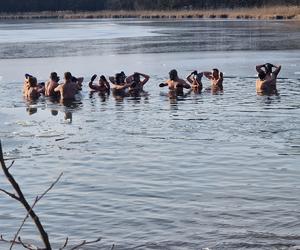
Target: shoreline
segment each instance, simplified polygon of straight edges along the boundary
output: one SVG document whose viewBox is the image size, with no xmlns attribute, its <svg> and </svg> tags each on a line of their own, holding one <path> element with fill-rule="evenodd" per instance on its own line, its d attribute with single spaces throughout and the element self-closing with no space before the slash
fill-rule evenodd
<svg viewBox="0 0 300 250">
<path fill-rule="evenodd" d="M 0 13 L 0 20 L 38 19 L 119 19 L 128 18 L 151 19 L 195 19 L 208 18 L 213 19 L 217 18 L 226 19 L 241 19 L 276 20 L 300 20 L 300 6 L 276 6 L 274 7 L 251 8 L 229 9 L 201 10 L 190 10 L 168 11 L 95 11 L 91 12 L 85 11 L 48 11 L 38 12 L 16 13 Z"/>
</svg>

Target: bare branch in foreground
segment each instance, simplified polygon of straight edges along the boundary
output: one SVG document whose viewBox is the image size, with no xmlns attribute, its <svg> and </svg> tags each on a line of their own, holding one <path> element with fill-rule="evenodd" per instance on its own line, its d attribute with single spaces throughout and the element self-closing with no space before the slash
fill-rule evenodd
<svg viewBox="0 0 300 250">
<path fill-rule="evenodd" d="M 62 250 L 66 248 L 68 244 L 68 239 L 69 241 L 68 237 L 67 237 L 64 244 L 61 248 L 58 249 L 61 250 Z"/>
<path fill-rule="evenodd" d="M 63 173 L 63 171 L 58 177 L 49 187 L 49 188 L 44 191 L 41 195 L 36 197 L 34 202 L 31 207 L 30 211 L 28 211 L 20 226 L 15 235 L 12 243 L 10 249 L 11 250 L 14 244 L 14 243 L 18 236 L 26 221 L 30 214 L 30 213 L 38 202 L 51 190 L 60 179 L 62 177 Z"/>
<path fill-rule="evenodd" d="M 51 244 L 50 244 L 48 235 L 40 221 L 39 218 L 32 209 L 31 207 L 24 196 L 24 195 L 15 179 L 14 178 L 10 173 L 8 168 L 7 168 L 4 160 L 1 142 L 0 143 L 0 161 L 2 169 L 6 177 L 16 192 L 19 199 L 19 202 L 23 205 L 34 222 L 39 232 L 41 238 L 45 246 L 45 250 L 51 250 Z M 12 245 L 14 244 L 13 242 Z"/>
<path fill-rule="evenodd" d="M 10 174 L 9 169 L 14 163 L 13 161 L 9 167 L 6 166 L 4 157 L 3 156 L 2 146 L 0 140 L 0 163 L 3 171 L 6 177 L 16 192 L 16 195 L 3 189 L 0 189 L 0 192 L 2 192 L 14 199 L 19 201 L 26 209 L 27 213 L 15 235 L 13 240 L 7 240 L 0 234 L 0 242 L 11 243 L 10 249 L 12 249 L 15 244 L 23 246 L 25 249 L 34 250 L 52 250 L 51 245 L 49 241 L 48 235 L 44 229 L 38 217 L 33 210 L 35 206 L 59 181 L 63 174 L 62 172 L 53 183 L 40 195 L 36 196 L 32 206 L 29 205 L 20 188 L 14 177 Z M 25 223 L 29 216 L 31 217 L 37 228 L 40 234 L 40 236 L 45 246 L 44 248 L 40 248 L 31 244 L 23 242 L 20 236 L 18 236 Z M 75 250 L 87 245 L 93 244 L 102 241 L 100 237 L 95 240 L 89 241 L 85 240 L 78 244 L 73 246 L 67 247 L 71 250 Z M 66 248 L 69 242 L 68 236 L 63 245 L 59 250 L 62 250 Z M 112 250 L 114 249 L 115 245 L 113 245 L 111 249 Z"/>
<path fill-rule="evenodd" d="M 17 200 L 20 201 L 18 197 L 16 195 L 5 190 L 0 188 L 0 191 L 6 194 L 12 198 Z"/>
<path fill-rule="evenodd" d="M 39 249 L 31 244 L 25 243 L 18 240 L 17 239 L 14 243 L 14 244 L 21 245 L 25 248 L 28 249 L 32 250 L 36 250 Z M 0 242 L 10 243 L 14 242 L 11 240 L 7 240 L 2 236 L 4 235 L 0 235 Z"/>
<path fill-rule="evenodd" d="M 90 244 L 96 243 L 100 241 L 101 241 L 101 237 L 98 238 L 98 239 L 91 241 L 87 241 L 85 240 L 81 243 L 71 248 L 70 250 L 74 250 L 78 249 L 83 246 Z"/>
</svg>

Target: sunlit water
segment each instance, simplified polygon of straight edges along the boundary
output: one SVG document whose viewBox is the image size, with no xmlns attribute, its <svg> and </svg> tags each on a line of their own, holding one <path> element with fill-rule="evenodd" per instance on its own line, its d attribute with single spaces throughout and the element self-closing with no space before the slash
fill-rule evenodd
<svg viewBox="0 0 300 250">
<path fill-rule="evenodd" d="M 0 24 L 0 107 L 1 127 L 0 134 L 6 158 L 16 160 L 11 170 L 31 202 L 37 194 L 42 193 L 60 173 L 64 172 L 63 178 L 36 208 L 55 248 L 62 245 L 65 237 L 70 236 L 71 244 L 101 236 L 103 240 L 97 245 L 85 249 L 109 249 L 113 243 L 119 249 L 287 249 L 300 244 L 300 186 L 299 182 L 300 138 L 300 55 L 300 22 L 222 21 L 130 21 L 94 21 L 10 22 Z M 27 103 L 21 96 L 23 75 L 27 72 L 36 75 L 40 80 L 46 80 L 50 72 L 55 70 L 61 75 L 68 70 L 78 76 L 83 76 L 87 79 L 80 100 L 67 107 L 44 98 L 35 103 Z M 185 96 L 172 99 L 168 97 L 167 89 L 159 89 L 157 85 L 165 79 L 170 69 L 176 68 L 183 78 L 195 69 L 208 71 L 213 67 L 219 67 L 225 74 L 224 95 L 213 95 L 208 92 L 200 94 L 185 92 Z M 129 74 L 135 71 L 148 73 L 152 78 L 145 88 L 147 93 L 139 98 L 116 99 L 112 94 L 105 98 L 96 94 L 90 95 L 87 84 L 93 73 L 111 75 L 122 70 Z M 266 62 L 281 64 L 283 68 L 278 82 L 279 96 L 256 96 L 255 91 L 255 65 Z M 16 202 L 1 194 L 0 199 L 0 232 L 8 238 L 12 237 L 25 215 L 24 209 Z M 24 240 L 40 243 L 35 229 L 29 221 L 21 234 Z M 5 177 L 0 175 L 1 188 L 9 188 Z M 7 245 L 0 242 L 0 249 L 6 249 Z M 204 81 L 205 88 L 210 85 Z"/>
</svg>

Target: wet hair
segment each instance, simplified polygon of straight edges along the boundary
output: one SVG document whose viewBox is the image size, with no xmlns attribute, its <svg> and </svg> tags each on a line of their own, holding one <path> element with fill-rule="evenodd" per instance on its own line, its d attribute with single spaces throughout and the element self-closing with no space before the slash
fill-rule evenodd
<svg viewBox="0 0 300 250">
<path fill-rule="evenodd" d="M 267 74 L 271 74 L 272 72 L 272 64 L 268 63 L 266 63 L 265 66 L 265 70 Z"/>
<path fill-rule="evenodd" d="M 104 75 L 101 75 L 100 78 L 101 80 L 107 82 L 107 80 Z"/>
<path fill-rule="evenodd" d="M 134 73 L 133 76 L 133 81 L 138 82 L 140 81 L 140 75 L 138 73 Z"/>
<path fill-rule="evenodd" d="M 29 82 L 29 86 L 32 87 L 36 87 L 37 85 L 37 81 L 36 77 L 29 77 L 28 82 Z"/>
<path fill-rule="evenodd" d="M 123 75 L 121 73 L 117 73 L 115 76 L 115 84 L 117 84 L 118 85 L 123 83 L 122 78 L 123 80 Z"/>
<path fill-rule="evenodd" d="M 219 70 L 217 68 L 213 68 L 212 71 L 217 71 L 215 72 L 219 73 Z"/>
<path fill-rule="evenodd" d="M 170 80 L 174 80 L 173 81 L 177 80 L 178 76 L 177 70 L 174 69 L 170 71 L 169 74 Z"/>
<path fill-rule="evenodd" d="M 70 81 L 68 80 L 72 80 L 72 76 L 70 72 L 65 72 L 64 75 L 65 80 Z"/>
<path fill-rule="evenodd" d="M 50 75 L 50 79 L 56 81 L 58 77 L 57 73 L 55 72 L 51 72 Z"/>
<path fill-rule="evenodd" d="M 266 73 L 264 71 L 260 71 L 258 74 L 258 77 L 261 79 L 259 80 L 264 80 L 266 76 Z"/>
<path fill-rule="evenodd" d="M 195 77 L 195 78 L 197 81 L 197 82 L 201 83 L 202 77 L 203 77 L 203 73 L 198 73 Z"/>
</svg>

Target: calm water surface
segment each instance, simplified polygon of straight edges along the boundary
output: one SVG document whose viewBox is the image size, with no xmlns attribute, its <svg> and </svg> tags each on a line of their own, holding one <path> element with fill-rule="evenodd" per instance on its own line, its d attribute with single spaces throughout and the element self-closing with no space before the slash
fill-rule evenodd
<svg viewBox="0 0 300 250">
<path fill-rule="evenodd" d="M 170 21 L 108 20 L 50 21 L 0 22 L 0 134 L 6 158 L 16 160 L 12 171 L 30 200 L 47 188 L 60 172 L 64 172 L 63 178 L 36 208 L 56 249 L 60 246 L 66 236 L 70 236 L 71 244 L 87 239 L 103 238 L 99 245 L 85 249 L 109 249 L 113 243 L 120 249 L 289 249 L 300 244 L 300 164 L 300 55 L 300 22 L 250 21 Z M 53 70 L 62 75 L 67 70 L 85 77 L 86 81 L 80 100 L 67 106 L 42 98 L 36 103 L 25 102 L 21 95 L 23 75 L 27 72 L 36 75 L 42 82 Z M 170 99 L 166 89 L 159 89 L 158 84 L 165 79 L 170 69 L 176 68 L 183 78 L 195 69 L 208 71 L 213 67 L 219 67 L 226 76 L 223 95 L 197 94 L 186 92 L 186 96 Z M 93 73 L 111 75 L 123 69 L 127 74 L 138 71 L 150 74 L 152 80 L 145 86 L 146 94 L 138 98 L 117 99 L 112 95 L 105 97 L 89 93 L 87 83 Z M 283 66 L 278 85 L 280 96 L 255 96 L 255 64 L 271 62 Z M 25 214 L 21 206 L 4 195 L 0 195 L 0 232 L 8 238 L 14 234 Z M 28 241 L 39 241 L 35 229 L 29 221 L 20 235 Z M 2 174 L 0 180 L 1 188 L 10 188 Z M 0 243 L 0 249 L 6 249 L 7 245 Z"/>
</svg>

